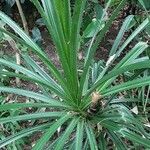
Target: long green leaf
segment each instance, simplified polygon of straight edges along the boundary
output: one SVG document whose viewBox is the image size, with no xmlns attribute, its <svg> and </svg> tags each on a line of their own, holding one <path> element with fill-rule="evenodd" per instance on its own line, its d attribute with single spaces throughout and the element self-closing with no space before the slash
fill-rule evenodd
<svg viewBox="0 0 150 150">
<path fill-rule="evenodd" d="M 62 90 L 62 88 L 55 82 L 57 81 L 53 81 L 55 80 L 51 78 L 51 76 L 46 73 L 33 59 L 28 55 L 23 55 L 23 57 L 26 61 L 26 63 L 28 63 L 34 70 L 34 71 L 44 78 L 47 82 L 51 82 L 49 83 L 54 87 L 55 87 L 60 90 Z"/>
<path fill-rule="evenodd" d="M 59 127 L 67 121 L 70 117 L 70 115 L 65 115 L 65 116 L 61 118 L 57 121 L 51 126 L 50 127 L 43 135 L 37 142 L 35 146 L 34 146 L 32 150 L 41 150 L 45 147 L 44 146 L 46 143 L 56 131 Z"/>
<path fill-rule="evenodd" d="M 141 42 L 137 43 L 131 51 L 127 53 L 127 55 L 117 64 L 115 68 L 118 68 L 126 65 L 129 64 L 134 60 L 148 48 L 148 44 L 144 42 Z"/>
<path fill-rule="evenodd" d="M 125 20 L 123 23 L 123 24 L 117 36 L 111 49 L 110 52 L 109 56 L 113 56 L 116 52 L 122 39 L 124 34 L 127 30 L 130 24 L 133 19 L 134 16 L 133 15 L 129 15 Z"/>
<path fill-rule="evenodd" d="M 21 40 L 16 36 L 15 36 L 9 32 L 4 30 L 3 28 L 0 28 L 1 31 L 9 35 L 13 38 L 14 38 L 23 44 L 28 45 L 31 49 L 32 51 L 37 53 L 41 60 L 46 64 L 48 68 L 58 81 L 65 87 L 66 87 L 64 83 L 65 81 L 62 77 L 60 73 L 52 63 L 50 60 L 40 47 L 25 33 L 16 23 L 2 12 L 0 10 L 0 19 L 9 25 L 23 40 Z"/>
<path fill-rule="evenodd" d="M 43 112 L 41 113 L 37 113 L 29 114 L 14 116 L 12 116 L 0 118 L 0 123 L 3 124 L 5 123 L 19 121 L 30 120 L 44 118 L 56 118 L 61 117 L 66 114 L 62 112 Z"/>
<path fill-rule="evenodd" d="M 116 134 L 113 132 L 108 130 L 108 134 L 109 134 L 112 140 L 115 144 L 115 148 L 117 148 L 119 150 L 127 150 L 127 148 L 120 137 Z"/>
<path fill-rule="evenodd" d="M 105 136 L 105 135 L 102 131 L 99 136 L 99 140 L 98 138 L 99 142 L 99 146 L 100 150 L 106 150 L 107 148 L 106 149 L 107 145 L 107 142 Z"/>
<path fill-rule="evenodd" d="M 117 85 L 115 86 L 102 91 L 101 90 L 101 94 L 104 96 L 106 96 L 116 93 L 121 92 L 125 90 L 130 90 L 131 89 L 140 87 L 145 86 L 150 84 L 150 77 L 145 77 L 141 79 L 138 79 L 131 81 L 126 82 L 119 85 Z"/>
<path fill-rule="evenodd" d="M 113 21 L 116 17 L 119 12 L 125 4 L 126 0 L 122 0 L 118 6 L 113 12 L 111 16 L 103 29 L 99 34 L 94 44 L 91 46 L 89 54 L 86 63 L 85 62 L 83 73 L 81 77 L 80 84 L 81 85 L 80 90 L 82 94 L 83 86 L 84 88 L 84 84 L 86 77 L 86 75 L 88 71 L 89 67 L 91 63 L 91 61 L 93 58 L 95 52 L 99 44 L 106 33 L 110 27 Z"/>
<path fill-rule="evenodd" d="M 125 130 L 120 130 L 121 134 L 128 139 L 137 143 L 145 147 L 146 148 L 150 148 L 150 140 L 143 137 L 131 131 L 124 129 Z"/>
<path fill-rule="evenodd" d="M 134 33 L 133 31 L 132 33 L 123 44 L 119 49 L 116 54 L 116 57 L 120 56 L 121 53 L 130 42 L 143 30 L 146 28 L 149 23 L 149 21 L 150 20 L 146 19 L 135 29 Z"/>
<path fill-rule="evenodd" d="M 0 107 L 0 111 L 14 110 L 17 109 L 15 110 L 19 109 L 31 107 L 37 108 L 44 107 L 44 108 L 47 107 L 45 108 L 50 107 L 52 106 L 50 104 L 42 103 L 12 103 L 6 104 L 8 103 L 4 104 L 1 104 Z"/>
<path fill-rule="evenodd" d="M 85 125 L 86 132 L 89 142 L 91 150 L 98 150 L 98 146 L 95 138 L 95 135 L 92 128 L 88 123 L 87 125 Z"/>
<path fill-rule="evenodd" d="M 66 0 L 62 2 L 61 0 L 57 0 L 55 1 L 56 3 L 56 9 L 58 13 L 60 20 L 61 26 L 62 26 L 65 38 L 65 40 L 69 42 L 71 33 L 71 22 L 72 24 L 71 11 L 70 0 Z"/>
<path fill-rule="evenodd" d="M 122 67 L 131 63 L 145 50 L 146 50 L 147 46 L 148 47 L 147 43 L 143 42 L 138 42 L 140 43 L 136 44 L 134 48 L 128 53 L 127 54 L 114 68 L 114 71 L 117 67 L 118 68 Z M 115 76 L 114 78 L 112 78 L 109 80 L 103 85 L 99 87 L 99 91 L 103 90 L 104 89 L 109 85 L 115 80 Z"/>
<path fill-rule="evenodd" d="M 15 70 L 24 74 L 28 75 L 29 77 L 33 77 L 37 79 L 42 80 L 42 79 L 39 75 L 34 73 L 27 69 L 19 65 L 8 61 L 1 58 L 0 59 L 0 64 L 2 64 L 6 66 L 10 67 Z"/>
<path fill-rule="evenodd" d="M 150 67 L 150 61 L 148 60 L 140 62 L 139 62 L 127 65 L 123 67 L 116 69 L 115 69 L 111 71 L 101 79 L 95 83 L 87 93 L 88 94 L 86 94 L 84 99 L 85 99 L 95 90 L 100 86 L 102 86 L 108 82 L 108 81 L 113 80 L 114 80 L 114 76 L 116 79 L 116 75 L 117 76 L 128 71 L 130 71 L 140 69 L 144 69 L 144 68 L 146 69 Z"/>
<path fill-rule="evenodd" d="M 56 47 L 57 47 L 57 51 L 62 65 L 64 70 L 64 72 L 66 76 L 66 78 L 68 78 L 67 75 L 68 77 L 70 73 L 70 69 L 68 65 L 67 50 L 66 42 L 65 39 L 59 16 L 57 12 L 56 5 L 56 1 L 52 0 L 50 1 L 42 1 L 43 6 L 47 19 L 48 22 L 51 27 L 50 32 L 51 34 Z"/>
<path fill-rule="evenodd" d="M 110 63 L 111 65 L 113 60 L 114 62 L 115 54 L 119 46 L 119 43 L 120 45 L 122 39 L 125 32 L 127 31 L 128 27 L 133 19 L 134 16 L 133 15 L 129 15 L 125 20 L 123 23 L 123 24 L 117 36 L 111 49 L 109 54 L 109 58 L 106 63 L 106 66 L 100 74 L 97 79 L 97 81 L 102 78 L 108 69 L 110 65 Z"/>
<path fill-rule="evenodd" d="M 62 137 L 60 138 L 55 147 L 55 149 L 60 150 L 62 150 L 66 141 L 67 141 L 69 137 L 73 131 L 73 130 L 75 127 L 79 119 L 77 118 L 76 118 L 72 120 L 70 124 L 69 124 Z"/>
<path fill-rule="evenodd" d="M 26 129 L 25 129 L 19 132 L 14 134 L 14 135 L 9 136 L 6 138 L 0 141 L 0 148 L 2 148 L 7 145 L 17 140 L 27 136 L 30 135 L 35 132 L 39 131 L 43 130 L 42 131 L 46 129 L 44 128 L 48 128 L 50 126 L 49 122 L 48 124 L 45 124 L 30 128 Z"/>
<path fill-rule="evenodd" d="M 64 96 L 67 95 L 63 92 L 65 91 L 62 91 L 52 86 L 49 82 L 43 81 L 42 77 L 41 80 L 36 79 L 38 78 L 29 77 L 25 75 L 20 74 L 12 72 L 2 71 L 0 71 L 0 73 L 2 76 L 13 77 L 17 77 L 23 80 L 33 82 L 33 83 L 41 85 L 45 87 L 46 88 L 47 88 L 55 93 L 61 97 L 59 98 L 61 98 L 67 99 L 68 98 Z"/>
<path fill-rule="evenodd" d="M 15 94 L 27 97 L 32 98 L 36 100 L 41 101 L 47 103 L 52 105 L 50 106 L 57 107 L 67 107 L 67 105 L 65 105 L 65 103 L 59 101 L 51 98 L 44 95 L 29 91 L 15 88 L 5 87 L 0 86 L 0 92 L 14 93 Z"/>
<path fill-rule="evenodd" d="M 129 52 L 127 54 L 114 68 L 113 70 L 115 71 L 116 68 L 124 67 L 125 66 L 132 63 L 145 49 L 146 51 L 147 46 L 148 47 L 147 43 L 143 42 L 138 42 L 140 43 L 136 44 L 134 48 Z M 105 84 L 99 87 L 99 91 L 104 89 L 109 85 L 115 80 L 115 76 L 114 78 L 110 78 Z M 136 67 L 136 64 L 135 65 Z"/>
<path fill-rule="evenodd" d="M 83 139 L 84 125 L 84 121 L 82 120 L 83 121 L 79 121 L 77 127 L 76 136 L 75 149 L 76 150 L 82 150 Z"/>
<path fill-rule="evenodd" d="M 78 91 L 78 81 L 77 64 L 77 56 L 80 45 L 80 32 L 82 17 L 84 11 L 83 11 L 85 7 L 86 1 L 88 0 L 76 0 L 75 3 L 74 9 L 74 13 L 72 19 L 71 33 L 70 46 L 70 57 L 69 55 L 71 70 L 72 74 L 71 74 L 73 82 L 73 84 L 75 87 L 75 93 L 74 91 L 75 97 L 77 97 Z"/>
</svg>

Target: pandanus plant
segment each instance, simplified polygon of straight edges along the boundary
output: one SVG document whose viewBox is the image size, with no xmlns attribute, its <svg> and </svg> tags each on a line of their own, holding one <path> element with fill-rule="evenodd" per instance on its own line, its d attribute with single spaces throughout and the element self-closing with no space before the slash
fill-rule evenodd
<svg viewBox="0 0 150 150">
<path fill-rule="evenodd" d="M 58 150 L 67 149 L 73 149 L 80 150 L 84 149 L 99 150 L 104 150 L 108 149 L 110 145 L 116 149 L 121 150 L 127 149 L 133 147 L 139 146 L 150 149 L 150 136 L 148 132 L 149 128 L 145 126 L 139 115 L 132 112 L 130 107 L 134 100 L 119 97 L 119 93 L 132 89 L 145 86 L 150 84 L 150 77 L 148 76 L 143 78 L 139 75 L 146 69 L 150 69 L 150 61 L 145 52 L 148 48 L 147 42 L 139 42 L 133 46 L 125 56 L 119 61 L 115 61 L 138 34 L 145 29 L 150 20 L 146 19 L 122 42 L 123 37 L 125 33 L 129 28 L 134 17 L 133 15 L 128 16 L 124 21 L 111 49 L 109 52 L 108 60 L 100 71 L 98 71 L 101 66 L 98 62 L 93 64 L 94 56 L 96 50 L 108 31 L 114 20 L 119 13 L 121 9 L 125 6 L 126 0 L 121 0 L 118 6 L 112 12 L 109 18 L 104 22 L 105 15 L 112 1 L 113 0 L 109 0 L 102 12 L 101 18 L 97 20 L 99 24 L 104 23 L 104 26 L 99 30 L 96 29 L 93 35 L 89 40 L 88 48 L 84 50 L 85 54 L 84 63 L 81 70 L 78 65 L 78 53 L 82 48 L 83 43 L 81 30 L 83 17 L 86 7 L 87 0 L 76 0 L 72 8 L 70 4 L 70 0 L 32 0 L 38 11 L 42 17 L 52 40 L 55 46 L 60 62 L 61 67 L 57 68 L 41 47 L 34 42 L 14 21 L 2 12 L 0 12 L 0 18 L 11 30 L 11 32 L 5 28 L 0 28 L 2 33 L 11 37 L 21 46 L 26 48 L 28 52 L 21 52 L 22 60 L 22 65 L 18 65 L 1 58 L 0 59 L 0 64 L 12 68 L 11 71 L 4 70 L 0 72 L 2 76 L 12 77 L 16 77 L 29 82 L 34 83 L 40 88 L 39 92 L 31 91 L 13 87 L 0 86 L 0 93 L 12 93 L 18 95 L 23 96 L 28 98 L 28 102 L 20 103 L 5 103 L 0 106 L 0 111 L 3 112 L 11 110 L 23 110 L 26 108 L 36 108 L 37 112 L 17 115 L 5 116 L 0 118 L 0 122 L 3 126 L 7 123 L 12 123 L 24 121 L 43 120 L 41 123 L 35 126 L 17 131 L 14 135 L 10 135 L 4 138 L 0 142 L 0 148 L 6 147 L 18 140 L 32 135 L 41 131 L 41 135 L 32 148 L 33 150 L 52 149 Z M 119 81 L 119 84 L 113 84 L 121 74 L 123 75 L 130 72 L 134 75 L 124 81 Z M 31 52 L 35 54 L 45 67 L 45 72 L 31 56 Z M 138 70 L 138 74 L 134 74 L 135 70 Z M 45 111 L 41 112 L 42 107 Z"/>
</svg>

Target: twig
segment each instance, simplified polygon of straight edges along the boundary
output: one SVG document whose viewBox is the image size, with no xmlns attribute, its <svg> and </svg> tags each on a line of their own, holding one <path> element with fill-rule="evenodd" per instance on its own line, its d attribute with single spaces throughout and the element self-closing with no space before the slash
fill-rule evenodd
<svg viewBox="0 0 150 150">
<path fill-rule="evenodd" d="M 9 43 L 14 50 L 16 54 L 15 53 L 16 57 L 16 63 L 20 65 L 21 64 L 21 60 L 19 50 L 17 46 L 15 41 L 12 39 L 7 41 L 9 42 Z M 20 79 L 16 77 L 16 82 L 17 86 L 20 86 Z M 15 72 L 18 73 L 18 71 Z"/>
<path fill-rule="evenodd" d="M 26 33 L 29 35 L 29 32 L 27 22 L 25 16 L 23 12 L 22 7 L 19 0 L 14 0 L 16 1 L 16 5 L 17 5 L 20 16 L 22 21 L 23 27 Z"/>
<path fill-rule="evenodd" d="M 24 14 L 19 0 L 15 0 L 16 2 L 17 7 L 22 21 L 23 27 L 26 33 L 29 35 L 29 32 L 26 19 Z M 19 66 L 21 62 L 21 58 L 19 53 L 17 51 L 16 53 L 16 62 Z M 18 78 L 16 78 L 16 83 L 19 87 L 20 83 L 20 79 Z"/>
</svg>

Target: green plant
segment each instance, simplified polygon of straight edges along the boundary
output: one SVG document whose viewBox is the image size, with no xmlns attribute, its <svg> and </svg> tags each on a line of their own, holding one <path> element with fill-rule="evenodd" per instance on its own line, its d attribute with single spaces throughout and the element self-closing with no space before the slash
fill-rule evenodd
<svg viewBox="0 0 150 150">
<path fill-rule="evenodd" d="M 33 145 L 33 150 L 48 149 L 77 149 L 75 150 L 86 149 L 96 150 L 99 149 L 104 150 L 108 149 L 109 144 L 113 143 L 112 146 L 119 150 L 140 147 L 150 148 L 150 136 L 140 117 L 134 114 L 130 110 L 130 106 L 119 100 L 115 101 L 120 92 L 127 91 L 134 88 L 145 86 L 150 84 L 150 77 L 139 77 L 138 75 L 125 81 L 122 81 L 117 85 L 112 84 L 120 75 L 129 72 L 134 73 L 135 70 L 149 69 L 150 65 L 150 61 L 143 52 L 147 51 L 148 46 L 146 42 L 139 42 L 128 52 L 126 56 L 111 69 L 112 63 L 119 57 L 121 53 L 126 47 L 148 24 L 149 20 L 145 19 L 139 27 L 122 43 L 123 34 L 127 31 L 134 16 L 131 15 L 126 18 L 110 51 L 109 57 L 103 69 L 99 69 L 101 63 L 92 65 L 95 51 L 111 25 L 113 21 L 125 4 L 127 0 L 122 0 L 106 22 L 104 26 L 101 30 L 97 30 L 92 35 L 89 46 L 86 52 L 83 69 L 79 73 L 77 63 L 77 55 L 81 45 L 81 38 L 80 31 L 83 13 L 85 8 L 86 0 L 76 0 L 72 14 L 70 8 L 70 0 L 56 0 L 44 1 L 32 0 L 45 22 L 47 28 L 55 45 L 61 64 L 61 69 L 56 68 L 44 52 L 44 50 L 35 43 L 18 25 L 2 12 L 0 12 L 0 19 L 8 25 L 17 35 L 1 28 L 0 31 L 10 36 L 16 41 L 33 51 L 43 62 L 47 69 L 45 71 L 26 53 L 22 53 L 22 57 L 30 69 L 20 65 L 15 64 L 1 58 L 0 64 L 11 68 L 20 73 L 5 71 L 0 71 L 1 75 L 12 77 L 16 77 L 39 85 L 40 90 L 39 93 L 22 89 L 0 86 L 0 92 L 12 93 L 28 97 L 31 101 L 28 103 L 16 103 L 0 105 L 0 111 L 4 111 L 12 109 L 23 109 L 29 107 L 38 108 L 39 111 L 43 108 L 47 111 L 33 113 L 16 115 L 0 118 L 0 123 L 3 124 L 11 122 L 16 122 L 28 120 L 37 120 L 42 119 L 41 124 L 31 128 L 24 129 L 13 135 L 7 137 L 0 141 L 0 148 L 1 148 L 21 138 L 31 135 L 36 132 L 42 131 L 42 137 Z M 112 1 L 109 0 L 98 22 L 103 21 L 108 8 Z"/>
</svg>

